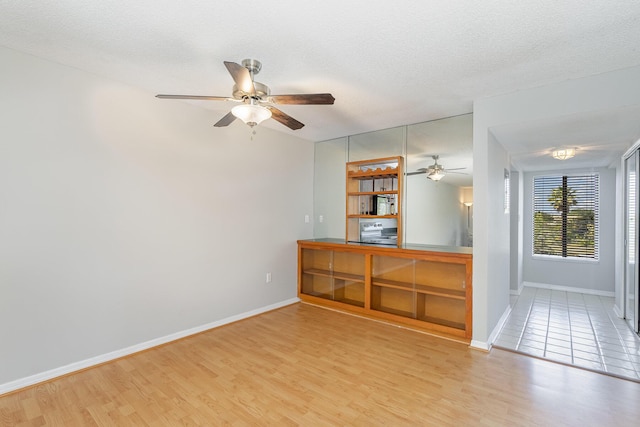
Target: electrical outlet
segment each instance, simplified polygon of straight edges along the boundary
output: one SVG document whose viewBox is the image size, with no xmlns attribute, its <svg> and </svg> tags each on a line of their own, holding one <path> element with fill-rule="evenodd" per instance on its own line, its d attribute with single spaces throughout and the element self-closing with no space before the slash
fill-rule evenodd
<svg viewBox="0 0 640 427">
<path fill-rule="evenodd" d="M 272 279 L 272 274 L 269 272 L 267 272 L 266 275 L 266 283 L 271 283 Z"/>
<path fill-rule="evenodd" d="M 319 218 L 319 222 L 322 223 L 323 223 L 324 219 L 323 215 L 320 215 Z"/>
<path fill-rule="evenodd" d="M 310 218 L 309 215 L 305 215 L 304 218 L 305 223 L 309 223 L 310 222 Z"/>
</svg>

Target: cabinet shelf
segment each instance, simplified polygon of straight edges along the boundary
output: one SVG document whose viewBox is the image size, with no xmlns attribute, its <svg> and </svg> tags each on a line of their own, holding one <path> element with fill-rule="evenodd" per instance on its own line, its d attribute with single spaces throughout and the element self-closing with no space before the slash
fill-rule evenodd
<svg viewBox="0 0 640 427">
<path fill-rule="evenodd" d="M 455 322 L 445 319 L 427 316 L 421 316 L 417 318 L 419 320 L 437 325 L 445 326 L 456 329 L 464 329 L 465 327 L 464 323 Z"/>
<path fill-rule="evenodd" d="M 351 274 L 349 273 L 338 272 L 327 270 L 311 268 L 312 269 L 307 269 L 303 270 L 303 274 L 308 274 L 327 277 L 332 277 L 336 279 L 345 280 L 356 282 L 364 282 L 364 276 L 362 275 Z"/>
<path fill-rule="evenodd" d="M 418 293 L 443 297 L 448 298 L 463 300 L 467 297 L 464 290 L 457 290 L 418 284 L 414 285 L 410 283 L 390 280 L 381 280 L 374 278 L 372 280 L 372 285 L 377 286 L 399 289 L 414 291 Z"/>
<path fill-rule="evenodd" d="M 398 194 L 398 190 L 385 190 L 383 191 L 366 191 L 348 192 L 348 196 L 352 196 L 371 195 L 391 195 Z"/>
<path fill-rule="evenodd" d="M 398 214 L 388 215 L 378 215 L 358 214 L 350 214 L 349 213 L 348 218 L 368 218 L 372 219 L 379 218 L 387 218 L 394 219 L 398 218 Z"/>
<path fill-rule="evenodd" d="M 383 312 L 406 318 L 413 318 L 414 314 L 410 312 L 393 308 L 381 306 L 377 306 L 379 307 L 372 307 L 372 310 Z"/>
</svg>

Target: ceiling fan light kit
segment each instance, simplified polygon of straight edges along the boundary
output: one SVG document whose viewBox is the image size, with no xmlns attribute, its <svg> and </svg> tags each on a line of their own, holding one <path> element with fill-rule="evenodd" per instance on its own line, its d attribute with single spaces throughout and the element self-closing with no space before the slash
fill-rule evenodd
<svg viewBox="0 0 640 427">
<path fill-rule="evenodd" d="M 554 150 L 552 153 L 552 157 L 559 160 L 566 160 L 571 158 L 575 156 L 576 149 L 572 148 L 568 148 L 566 149 L 562 149 Z"/>
<path fill-rule="evenodd" d="M 263 121 L 271 118 L 272 114 L 268 108 L 251 103 L 252 104 L 244 104 L 233 107 L 231 111 L 234 116 L 238 118 L 251 127 L 258 125 Z"/>
<path fill-rule="evenodd" d="M 441 180 L 446 174 L 444 170 L 439 170 L 439 169 L 428 173 L 426 177 L 436 182 Z"/>
<path fill-rule="evenodd" d="M 293 130 L 301 129 L 305 125 L 274 106 L 276 104 L 319 105 L 332 105 L 336 99 L 329 93 L 303 94 L 271 95 L 269 87 L 259 82 L 254 81 L 254 77 L 261 70 L 262 64 L 257 59 L 244 59 L 242 65 L 232 62 L 223 62 L 235 83 L 232 90 L 232 97 L 189 95 L 155 95 L 162 99 L 181 99 L 227 101 L 240 102 L 240 105 L 233 107 L 231 111 L 216 123 L 214 127 L 222 127 L 230 125 L 237 117 L 250 127 L 258 125 L 265 120 L 272 118 Z"/>
</svg>

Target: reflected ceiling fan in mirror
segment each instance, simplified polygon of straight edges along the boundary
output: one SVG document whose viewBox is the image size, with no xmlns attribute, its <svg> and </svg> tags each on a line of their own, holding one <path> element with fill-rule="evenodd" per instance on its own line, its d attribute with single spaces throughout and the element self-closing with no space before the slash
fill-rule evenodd
<svg viewBox="0 0 640 427">
<path fill-rule="evenodd" d="M 457 168 L 447 169 L 442 165 L 438 163 L 439 155 L 433 155 L 432 157 L 434 160 L 434 164 L 429 166 L 426 168 L 420 168 L 413 172 L 407 173 L 407 176 L 414 175 L 422 174 L 426 174 L 428 178 L 436 182 L 441 180 L 448 173 L 466 174 L 465 173 L 456 171 L 462 170 L 467 168 Z"/>
<path fill-rule="evenodd" d="M 296 130 L 301 128 L 305 125 L 277 108 L 273 104 L 318 105 L 330 105 L 334 103 L 335 99 L 330 93 L 271 95 L 269 87 L 259 82 L 254 81 L 254 77 L 261 70 L 262 64 L 256 59 L 244 59 L 242 65 L 232 62 L 223 61 L 225 66 L 235 82 L 232 93 L 232 97 L 192 95 L 170 95 L 160 94 L 155 96 L 162 99 L 180 99 L 199 100 L 232 101 L 238 103 L 230 112 L 217 122 L 214 126 L 221 127 L 230 125 L 237 117 L 252 128 L 265 120 L 272 118 L 291 129 Z"/>
</svg>

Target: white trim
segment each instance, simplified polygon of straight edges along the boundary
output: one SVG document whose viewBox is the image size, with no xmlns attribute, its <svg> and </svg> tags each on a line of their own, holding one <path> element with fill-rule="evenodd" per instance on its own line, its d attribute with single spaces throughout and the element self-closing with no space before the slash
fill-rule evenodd
<svg viewBox="0 0 640 427">
<path fill-rule="evenodd" d="M 497 324 L 489 336 L 487 342 L 480 341 L 476 340 L 472 340 L 469 347 L 485 351 L 490 351 L 492 344 L 496 339 L 498 335 L 503 327 L 512 310 L 510 304 L 505 310 L 502 315 Z"/>
<path fill-rule="evenodd" d="M 85 369 L 107 362 L 174 341 L 183 338 L 238 321 L 299 302 L 299 298 L 295 297 L 287 300 L 225 318 L 220 320 L 154 339 L 122 349 L 73 363 L 23 378 L 6 383 L 0 385 L 0 396 L 7 393 L 50 380 L 65 375 Z"/>
<path fill-rule="evenodd" d="M 520 282 L 517 289 L 510 289 L 510 294 L 512 295 L 519 296 L 521 293 L 524 287 L 524 282 Z"/>
<path fill-rule="evenodd" d="M 488 352 L 490 349 L 490 347 L 487 342 L 475 340 L 471 340 L 469 347 L 473 349 L 480 350 Z"/>
<path fill-rule="evenodd" d="M 525 281 L 522 285 L 529 287 L 540 288 L 560 291 L 581 293 L 586 294 L 602 296 L 609 297 L 615 297 L 615 293 L 613 291 L 609 291 L 597 290 L 585 288 L 581 288 L 569 286 L 556 285 L 541 283 L 533 282 L 529 282 Z"/>
</svg>

